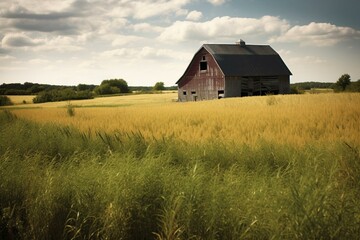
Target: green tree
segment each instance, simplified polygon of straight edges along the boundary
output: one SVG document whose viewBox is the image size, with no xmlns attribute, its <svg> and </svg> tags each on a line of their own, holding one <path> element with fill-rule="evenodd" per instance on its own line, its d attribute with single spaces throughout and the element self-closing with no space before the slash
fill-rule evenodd
<svg viewBox="0 0 360 240">
<path fill-rule="evenodd" d="M 355 82 L 351 82 L 350 85 L 349 84 L 346 88 L 346 91 L 353 92 L 360 92 L 360 79 Z"/>
<path fill-rule="evenodd" d="M 106 80 L 102 81 L 101 85 L 104 84 L 109 84 L 111 88 L 112 87 L 117 87 L 120 91 L 118 92 L 124 93 L 128 93 L 129 91 L 128 85 L 126 81 L 122 79 L 109 79 L 111 80 Z"/>
<path fill-rule="evenodd" d="M 122 79 L 111 79 L 109 80 L 103 80 L 100 86 L 96 87 L 94 90 L 97 94 L 104 95 L 108 94 L 125 93 L 130 93 L 128 85 L 126 81 Z"/>
<path fill-rule="evenodd" d="M 166 90 L 165 89 L 164 82 L 158 82 L 154 85 L 153 90 L 158 91 Z"/>
<path fill-rule="evenodd" d="M 338 80 L 336 83 L 337 86 L 341 88 L 342 91 L 346 91 L 345 90 L 348 85 L 350 85 L 351 81 L 351 78 L 349 74 L 343 74 Z"/>
<path fill-rule="evenodd" d="M 13 105 L 13 104 L 9 98 L 7 96 L 1 95 L 0 98 L 0 106 Z"/>
<path fill-rule="evenodd" d="M 102 84 L 94 89 L 95 93 L 101 95 L 112 94 L 111 88 L 110 84 L 106 83 L 102 83 Z"/>
</svg>

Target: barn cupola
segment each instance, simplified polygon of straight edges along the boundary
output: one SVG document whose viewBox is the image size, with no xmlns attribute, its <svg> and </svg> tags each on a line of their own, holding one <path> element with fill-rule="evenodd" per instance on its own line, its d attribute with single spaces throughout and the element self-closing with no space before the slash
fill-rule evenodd
<svg viewBox="0 0 360 240">
<path fill-rule="evenodd" d="M 236 45 L 240 45 L 241 47 L 245 47 L 246 44 L 245 41 L 244 42 L 241 38 L 240 40 L 236 41 Z"/>
</svg>

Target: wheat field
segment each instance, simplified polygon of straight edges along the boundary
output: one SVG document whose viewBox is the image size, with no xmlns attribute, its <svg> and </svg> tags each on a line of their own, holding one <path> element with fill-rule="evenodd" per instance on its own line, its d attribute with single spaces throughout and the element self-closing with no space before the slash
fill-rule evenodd
<svg viewBox="0 0 360 240">
<path fill-rule="evenodd" d="M 186 103 L 174 102 L 177 93 L 151 95 L 131 95 L 79 101 L 38 104 L 20 104 L 0 109 L 0 239 L 226 239 L 357 239 L 360 231 L 360 93 L 337 94 L 333 93 L 277 96 L 250 97 Z"/>
<path fill-rule="evenodd" d="M 325 143 L 329 144 L 340 141 L 348 142 L 360 147 L 360 94 L 356 93 L 336 94 L 325 94 L 287 95 L 225 99 L 209 101 L 180 103 L 172 100 L 176 98 L 176 93 L 166 93 L 168 94 L 123 96 L 71 102 L 76 112 L 74 117 L 69 117 L 66 113 L 66 106 L 70 102 L 62 102 L 33 105 L 21 105 L 26 106 L 39 107 L 34 109 L 26 108 L 12 110 L 17 116 L 42 123 L 52 123 L 73 126 L 83 132 L 91 133 L 100 132 L 112 133 L 116 132 L 127 133 L 139 132 L 146 138 L 159 138 L 172 136 L 177 139 L 189 142 L 202 142 L 211 140 L 229 143 L 253 145 L 260 141 L 268 141 L 295 146 L 302 146 L 315 143 Z"/>
</svg>

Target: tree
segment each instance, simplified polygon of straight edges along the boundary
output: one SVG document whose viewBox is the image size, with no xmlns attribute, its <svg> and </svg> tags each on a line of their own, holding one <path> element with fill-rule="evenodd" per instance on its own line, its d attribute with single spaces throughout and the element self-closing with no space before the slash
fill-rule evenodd
<svg viewBox="0 0 360 240">
<path fill-rule="evenodd" d="M 351 82 L 349 86 L 347 86 L 346 91 L 353 92 L 360 92 L 360 79 L 355 82 Z"/>
<path fill-rule="evenodd" d="M 129 89 L 128 85 L 126 81 L 122 79 L 112 79 L 108 80 L 103 80 L 99 87 L 97 87 L 93 90 L 98 94 L 103 95 L 108 94 L 125 93 L 129 93 Z"/>
<path fill-rule="evenodd" d="M 110 87 L 117 87 L 120 91 L 118 92 L 123 93 L 128 93 L 129 91 L 128 85 L 126 81 L 122 79 L 109 79 L 111 80 L 106 80 L 102 81 L 101 85 L 102 84 L 106 84 L 106 83 L 110 85 Z"/>
<path fill-rule="evenodd" d="M 1 95 L 0 98 L 0 106 L 12 105 L 13 104 L 10 99 L 6 96 L 5 95 Z"/>
<path fill-rule="evenodd" d="M 338 80 L 336 83 L 336 85 L 340 87 L 343 90 L 341 91 L 345 91 L 346 88 L 349 84 L 350 86 L 351 80 L 351 78 L 349 74 L 343 74 Z"/>
<path fill-rule="evenodd" d="M 154 85 L 153 90 L 158 91 L 166 90 L 165 89 L 164 82 L 158 82 Z"/>
</svg>

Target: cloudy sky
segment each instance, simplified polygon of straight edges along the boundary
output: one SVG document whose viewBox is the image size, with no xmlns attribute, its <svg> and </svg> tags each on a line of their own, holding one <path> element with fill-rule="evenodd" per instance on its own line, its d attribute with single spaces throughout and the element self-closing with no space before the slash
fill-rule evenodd
<svg viewBox="0 0 360 240">
<path fill-rule="evenodd" d="M 240 39 L 245 40 L 247 44 L 269 44 L 279 53 L 292 72 L 291 82 L 315 81 L 334 82 L 344 73 L 350 74 L 353 80 L 360 79 L 360 2 L 356 0 L 197 0 L 8 0 L 1 0 L 0 5 L 0 83 L 31 82 L 66 85 L 76 85 L 80 83 L 99 84 L 102 80 L 112 78 L 123 78 L 132 86 L 139 85 L 152 86 L 159 81 L 164 81 L 166 86 L 172 86 L 184 72 L 195 52 L 205 43 L 227 43 L 231 44 Z"/>
</svg>

